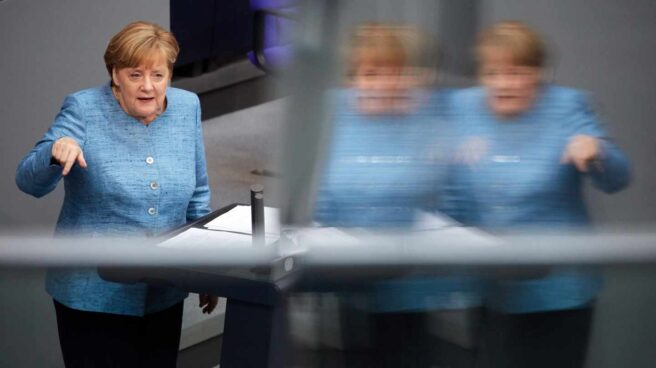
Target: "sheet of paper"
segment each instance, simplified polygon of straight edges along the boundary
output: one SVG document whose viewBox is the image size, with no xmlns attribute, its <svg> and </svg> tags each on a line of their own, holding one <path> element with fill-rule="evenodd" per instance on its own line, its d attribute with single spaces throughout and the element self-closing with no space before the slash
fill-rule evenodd
<svg viewBox="0 0 656 368">
<path fill-rule="evenodd" d="M 465 246 L 469 244 L 478 246 L 481 245 L 495 245 L 500 243 L 500 240 L 489 234 L 476 228 L 470 227 L 466 227 L 449 217 L 440 213 L 431 213 L 419 211 L 416 217 L 416 222 L 413 224 L 412 231 L 417 232 L 422 232 L 427 234 L 431 233 L 435 234 L 436 239 L 445 242 L 454 240 L 464 242 Z"/>
<path fill-rule="evenodd" d="M 252 235 L 229 232 L 209 230 L 195 228 L 191 228 L 178 235 L 163 242 L 157 245 L 164 248 L 187 249 L 214 249 L 222 247 L 252 247 Z M 275 237 L 266 237 L 266 243 L 271 245 L 277 238 Z"/>
<path fill-rule="evenodd" d="M 361 242 L 358 237 L 350 234 L 341 229 L 333 227 L 317 227 L 315 228 L 305 228 L 298 231 L 297 236 L 298 241 L 301 245 L 308 244 L 325 244 L 328 240 L 332 246 L 338 247 L 359 245 Z"/>
<path fill-rule="evenodd" d="M 205 225 L 206 228 L 214 230 L 220 230 L 244 233 L 245 234 L 252 234 L 251 217 L 251 210 L 250 206 L 239 205 L 228 212 L 216 218 Z M 280 233 L 279 210 L 271 207 L 264 207 L 265 223 L 265 234 L 270 235 L 279 235 Z"/>
<path fill-rule="evenodd" d="M 454 244 L 459 244 L 459 246 L 471 246 L 475 247 L 484 246 L 495 246 L 503 243 L 501 240 L 485 232 L 473 227 L 453 226 L 443 228 L 434 232 L 436 241 L 438 243 L 442 246 L 450 247 Z M 431 234 L 431 231 L 426 231 L 425 234 Z"/>
<path fill-rule="evenodd" d="M 501 243 L 499 239 L 476 228 L 465 227 L 447 218 L 443 218 L 439 217 L 425 218 L 426 222 L 417 227 L 413 227 L 410 232 L 400 232 L 396 235 L 409 235 L 407 236 L 419 235 L 425 237 L 425 239 L 434 239 L 436 246 L 450 247 L 454 244 L 459 244 L 465 247 L 493 246 Z M 315 228 L 306 228 L 298 231 L 297 237 L 299 244 L 329 244 L 334 247 L 351 246 L 359 246 L 365 244 L 370 244 L 374 236 L 379 236 L 381 234 L 366 228 L 355 228 L 343 229 L 331 227 L 319 227 Z M 389 233 L 391 236 L 395 233 Z"/>
<path fill-rule="evenodd" d="M 434 230 L 443 229 L 449 227 L 458 226 L 462 226 L 454 220 L 447 216 L 439 213 L 430 213 L 423 211 L 417 211 L 415 218 L 415 222 L 412 228 L 413 231 L 419 231 Z"/>
</svg>

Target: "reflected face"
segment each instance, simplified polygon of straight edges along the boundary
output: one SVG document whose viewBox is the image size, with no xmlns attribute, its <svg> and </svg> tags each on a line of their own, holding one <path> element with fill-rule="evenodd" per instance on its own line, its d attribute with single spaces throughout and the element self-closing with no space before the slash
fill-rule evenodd
<svg viewBox="0 0 656 368">
<path fill-rule="evenodd" d="M 114 83 L 116 87 L 114 91 L 121 106 L 127 114 L 131 116 L 145 124 L 152 122 L 165 108 L 166 90 L 171 76 L 165 59 L 162 57 L 150 63 L 132 68 L 128 67 L 119 69 L 114 69 L 112 74 Z"/>
<path fill-rule="evenodd" d="M 415 79 L 406 69 L 400 66 L 386 65 L 379 65 L 371 63 L 363 63 L 356 69 L 353 81 L 353 85 L 358 92 L 358 106 L 361 112 L 368 114 L 372 114 L 395 113 L 404 112 L 410 108 L 410 89 L 414 87 Z"/>
<path fill-rule="evenodd" d="M 528 110 L 533 104 L 537 95 L 541 79 L 541 69 L 537 67 L 517 65 L 512 59 L 510 54 L 501 50 L 488 50 L 483 59 L 480 72 L 480 82 L 486 88 L 488 105 L 495 114 L 502 118 L 513 118 Z"/>
<path fill-rule="evenodd" d="M 402 67 L 377 65 L 370 63 L 364 63 L 357 68 L 354 80 L 355 87 L 362 91 L 378 91 L 393 92 L 397 90 L 400 86 L 401 81 Z"/>
</svg>

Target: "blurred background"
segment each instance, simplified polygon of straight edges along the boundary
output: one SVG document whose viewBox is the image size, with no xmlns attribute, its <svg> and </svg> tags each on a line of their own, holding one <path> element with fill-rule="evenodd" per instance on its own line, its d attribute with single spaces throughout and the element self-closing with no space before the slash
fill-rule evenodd
<svg viewBox="0 0 656 368">
<path fill-rule="evenodd" d="M 349 30 L 362 21 L 414 23 L 435 37 L 440 45 L 438 85 L 445 86 L 468 86 L 477 82 L 472 49 L 475 35 L 487 25 L 501 20 L 516 19 L 532 25 L 547 37 L 552 55 L 546 69 L 551 80 L 591 92 L 598 115 L 632 162 L 634 180 L 627 189 L 610 197 L 590 190 L 586 195 L 595 226 L 613 231 L 653 230 L 656 219 L 656 175 L 651 169 L 656 150 L 651 137 L 656 136 L 656 70 L 656 48 L 652 47 L 656 29 L 656 3 L 650 0 L 589 0 L 528 2 L 519 0 L 417 0 L 400 2 L 391 0 L 277 1 L 206 0 L 189 2 L 175 0 L 131 1 L 68 0 L 52 3 L 33 0 L 1 0 L 0 5 L 0 120 L 5 133 L 0 136 L 0 191 L 0 234 L 47 234 L 52 232 L 63 197 L 63 187 L 38 200 L 19 192 L 14 182 L 16 165 L 48 128 L 67 93 L 104 83 L 107 78 L 102 56 L 109 38 L 130 21 L 147 20 L 172 29 L 182 48 L 171 85 L 197 92 L 201 99 L 206 152 L 214 209 L 236 202 L 248 203 L 248 186 L 261 182 L 267 188 L 266 205 L 288 208 L 288 220 L 307 219 L 317 180 L 302 169 L 319 163 L 322 127 L 327 118 L 322 92 L 343 83 L 344 65 L 340 62 L 341 48 Z M 656 356 L 651 342 L 656 334 L 655 267 L 619 267 L 605 268 L 606 286 L 598 301 L 588 358 L 588 367 L 651 367 Z M 63 367 L 52 304 L 43 287 L 44 269 L 7 267 L 0 269 L 0 367 Z M 218 365 L 223 314 L 204 316 L 195 308 L 186 308 L 179 367 L 213 367 Z M 298 304 L 295 323 L 300 336 L 320 344 L 334 344 L 335 334 L 315 331 L 330 309 L 331 299 L 313 300 Z M 279 162 L 291 152 L 307 152 L 306 161 Z M 300 100 L 291 99 L 300 81 L 309 86 Z M 293 186 L 281 187 L 279 175 L 283 170 Z M 285 164 L 301 168 L 295 172 L 285 171 Z"/>
</svg>

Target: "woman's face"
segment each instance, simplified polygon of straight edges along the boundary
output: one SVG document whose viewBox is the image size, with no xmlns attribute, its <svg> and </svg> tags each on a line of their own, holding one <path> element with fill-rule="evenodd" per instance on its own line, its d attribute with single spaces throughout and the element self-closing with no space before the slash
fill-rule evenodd
<svg viewBox="0 0 656 368">
<path fill-rule="evenodd" d="M 480 83 L 486 88 L 488 105 L 495 114 L 503 118 L 512 118 L 528 110 L 535 100 L 541 80 L 541 68 L 535 67 L 518 65 L 514 63 L 510 54 L 502 50 L 488 50 L 484 56 L 480 72 Z"/>
<path fill-rule="evenodd" d="M 410 68 L 405 68 L 401 66 L 389 65 L 380 65 L 372 63 L 362 63 L 355 71 L 353 81 L 353 85 L 358 92 L 358 104 L 360 109 L 363 113 L 372 114 L 399 113 L 406 112 L 411 106 L 411 101 L 409 101 L 409 92 L 417 85 L 416 77 L 409 72 Z"/>
<path fill-rule="evenodd" d="M 113 70 L 113 80 L 117 90 L 117 97 L 121 106 L 129 115 L 146 124 L 152 122 L 165 108 L 166 91 L 170 77 L 168 66 L 163 57 L 147 65 L 141 65 L 133 68 L 129 67 Z"/>
</svg>

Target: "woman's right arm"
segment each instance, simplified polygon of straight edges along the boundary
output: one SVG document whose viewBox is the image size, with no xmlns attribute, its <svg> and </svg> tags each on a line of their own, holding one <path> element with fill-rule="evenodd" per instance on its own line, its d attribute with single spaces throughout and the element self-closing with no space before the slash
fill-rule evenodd
<svg viewBox="0 0 656 368">
<path fill-rule="evenodd" d="M 568 119 L 566 120 L 572 133 L 572 137 L 563 155 L 563 162 L 574 164 L 578 170 L 590 176 L 593 186 L 607 193 L 616 192 L 626 187 L 631 179 L 630 163 L 627 157 L 619 147 L 609 137 L 594 113 L 588 98 L 585 94 L 576 91 L 571 99 L 573 109 L 567 113 Z M 589 141 L 586 137 L 596 139 L 597 152 L 596 159 L 589 166 L 587 161 L 590 155 L 586 155 L 586 147 L 577 143 Z"/>
<path fill-rule="evenodd" d="M 72 164 L 76 162 L 82 166 L 86 166 L 82 152 L 85 139 L 85 122 L 83 116 L 83 110 L 79 102 L 74 96 L 70 95 L 66 98 L 60 111 L 52 125 L 43 137 L 35 146 L 22 160 L 18 166 L 16 173 L 16 183 L 20 190 L 36 197 L 41 197 L 53 191 L 62 176 L 68 173 Z"/>
</svg>

